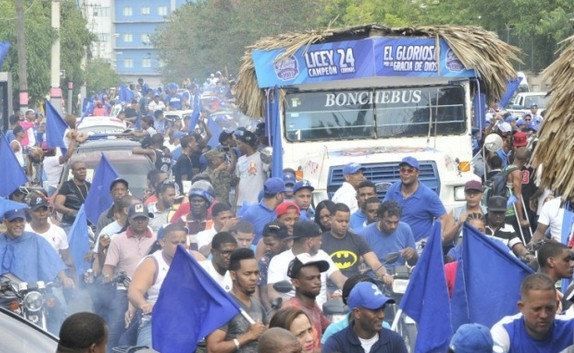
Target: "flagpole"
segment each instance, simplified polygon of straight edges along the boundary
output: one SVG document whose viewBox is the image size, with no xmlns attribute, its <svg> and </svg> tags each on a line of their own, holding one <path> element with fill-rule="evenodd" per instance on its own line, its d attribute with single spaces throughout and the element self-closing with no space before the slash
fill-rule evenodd
<svg viewBox="0 0 574 353">
<path fill-rule="evenodd" d="M 255 322 L 251 316 L 242 308 L 240 308 L 240 312 L 243 317 L 252 325 L 256 323 Z"/>
<path fill-rule="evenodd" d="M 401 314 L 402 316 L 403 310 L 401 309 L 399 309 L 396 314 L 393 321 L 391 328 L 392 331 L 398 332 L 398 330 L 397 329 L 400 318 Z"/>
</svg>

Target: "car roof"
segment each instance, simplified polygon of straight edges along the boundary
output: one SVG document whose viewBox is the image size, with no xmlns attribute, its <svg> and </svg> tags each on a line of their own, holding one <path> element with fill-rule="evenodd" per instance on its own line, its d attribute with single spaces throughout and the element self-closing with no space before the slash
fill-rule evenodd
<svg viewBox="0 0 574 353">
<path fill-rule="evenodd" d="M 0 352 L 20 353 L 39 352 L 55 352 L 58 345 L 58 338 L 55 336 L 43 330 L 39 327 L 29 322 L 20 316 L 5 309 L 0 306 L 0 340 L 2 346 Z"/>
</svg>

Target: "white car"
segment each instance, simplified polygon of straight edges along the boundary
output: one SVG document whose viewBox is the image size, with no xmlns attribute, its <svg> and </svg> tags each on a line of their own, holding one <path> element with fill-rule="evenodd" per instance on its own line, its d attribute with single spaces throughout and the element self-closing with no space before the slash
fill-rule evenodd
<svg viewBox="0 0 574 353">
<path fill-rule="evenodd" d="M 122 134 L 127 128 L 127 124 L 122 120 L 118 118 L 107 116 L 89 116 L 82 118 L 78 119 L 77 124 L 77 130 L 82 133 L 86 133 L 90 135 L 105 135 Z"/>
</svg>

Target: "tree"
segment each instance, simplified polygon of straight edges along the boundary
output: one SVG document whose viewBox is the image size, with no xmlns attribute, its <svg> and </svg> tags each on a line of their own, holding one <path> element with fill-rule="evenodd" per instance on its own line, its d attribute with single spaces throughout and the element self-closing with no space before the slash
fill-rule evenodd
<svg viewBox="0 0 574 353">
<path fill-rule="evenodd" d="M 110 63 L 103 59 L 92 59 L 87 65 L 85 72 L 85 77 L 87 84 L 87 93 L 88 97 L 98 93 L 108 88 L 117 86 L 118 82 L 120 82 L 120 78 L 113 69 Z"/>
</svg>

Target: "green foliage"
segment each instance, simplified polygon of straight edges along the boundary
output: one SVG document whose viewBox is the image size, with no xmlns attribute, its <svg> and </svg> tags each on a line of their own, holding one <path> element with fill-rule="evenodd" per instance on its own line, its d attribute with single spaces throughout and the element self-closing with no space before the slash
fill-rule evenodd
<svg viewBox="0 0 574 353">
<path fill-rule="evenodd" d="M 50 85 L 50 58 L 52 44 L 57 37 L 56 32 L 51 27 L 51 0 L 24 0 L 25 20 L 25 31 L 27 66 L 27 81 L 31 104 L 41 101 L 49 91 Z M 85 48 L 94 39 L 87 29 L 85 21 L 76 7 L 74 0 L 60 0 L 61 6 L 61 27 L 60 32 L 61 44 L 61 70 L 65 70 L 67 78 L 63 78 L 61 86 L 65 87 L 67 81 L 71 79 L 76 83 L 75 87 L 79 87 L 83 79 L 83 72 L 81 66 L 81 62 L 85 52 Z M 15 91 L 19 90 L 18 63 L 16 33 L 16 13 L 14 0 L 0 0 L 0 38 L 11 42 L 11 48 L 2 69 L 12 72 Z"/>
<path fill-rule="evenodd" d="M 87 84 L 87 93 L 88 97 L 108 88 L 117 86 L 118 82 L 120 82 L 120 78 L 114 70 L 108 61 L 101 59 L 92 59 L 87 65 L 85 73 L 85 77 Z"/>
</svg>

